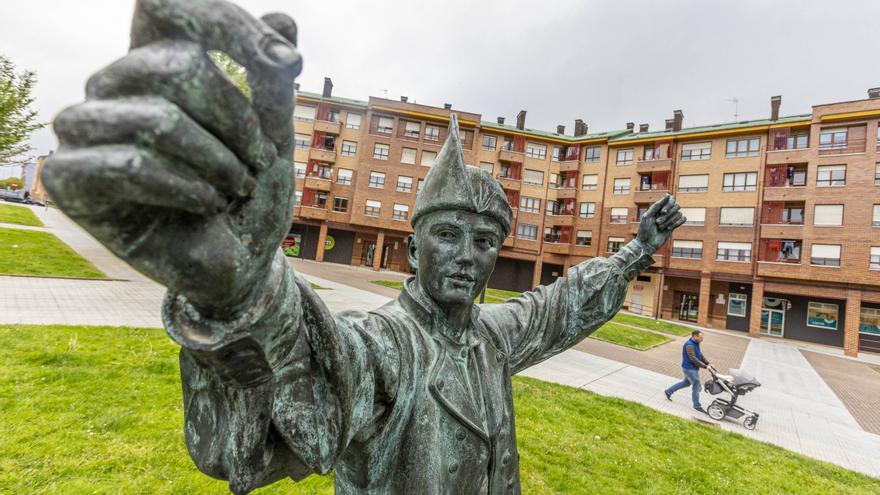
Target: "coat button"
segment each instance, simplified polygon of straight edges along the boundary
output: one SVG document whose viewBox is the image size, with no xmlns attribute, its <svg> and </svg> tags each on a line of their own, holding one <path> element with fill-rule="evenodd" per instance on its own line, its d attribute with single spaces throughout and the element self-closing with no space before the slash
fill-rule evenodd
<svg viewBox="0 0 880 495">
<path fill-rule="evenodd" d="M 443 389 L 445 384 L 443 380 L 441 379 L 436 382 L 436 386 L 438 390 L 442 390 Z"/>
<path fill-rule="evenodd" d="M 460 354 L 462 358 L 466 358 L 467 356 L 467 350 L 465 349 L 463 350 L 462 350 Z"/>
<path fill-rule="evenodd" d="M 449 473 L 454 473 L 458 470 L 459 466 L 459 464 L 458 463 L 454 463 L 450 465 L 448 469 Z"/>
<path fill-rule="evenodd" d="M 459 430 L 456 435 L 456 438 L 461 441 L 465 439 L 466 435 L 464 431 L 465 430 Z"/>
</svg>

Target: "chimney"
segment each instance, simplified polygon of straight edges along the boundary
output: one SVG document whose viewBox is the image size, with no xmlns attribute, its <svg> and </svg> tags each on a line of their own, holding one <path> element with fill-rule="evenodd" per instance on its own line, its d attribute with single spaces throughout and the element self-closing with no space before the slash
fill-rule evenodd
<svg viewBox="0 0 880 495">
<path fill-rule="evenodd" d="M 497 120 L 497 123 L 503 125 L 505 120 L 505 117 L 498 116 L 496 120 Z"/>
<path fill-rule="evenodd" d="M 300 83 L 296 82 L 298 83 L 294 83 L 294 90 L 297 91 L 300 89 Z"/>
<path fill-rule="evenodd" d="M 771 103 L 771 120 L 774 121 L 778 120 L 779 116 L 779 112 L 781 104 L 781 94 L 776 96 L 772 96 L 770 101 Z"/>
<path fill-rule="evenodd" d="M 406 96 L 400 96 L 400 101 L 405 103 L 408 102 L 408 97 Z"/>
<path fill-rule="evenodd" d="M 586 126 L 583 121 L 582 119 L 576 119 L 575 122 L 574 130 L 574 134 L 576 137 L 579 136 L 586 134 Z"/>
<path fill-rule="evenodd" d="M 449 110 L 453 109 L 452 108 L 452 104 L 450 103 L 444 103 L 444 109 Z"/>
<path fill-rule="evenodd" d="M 565 126 L 563 125 L 557 125 L 556 133 L 561 135 L 565 133 Z"/>
<path fill-rule="evenodd" d="M 633 122 L 627 122 L 626 125 L 626 129 L 633 132 L 635 125 Z"/>
<path fill-rule="evenodd" d="M 327 77 L 324 78 L 324 83 L 322 93 L 322 97 L 327 98 L 331 97 L 332 93 L 333 84 L 331 78 Z"/>
<path fill-rule="evenodd" d="M 648 132 L 649 128 L 649 124 L 645 123 L 639 125 L 639 132 Z"/>
<path fill-rule="evenodd" d="M 880 98 L 880 87 L 875 87 L 877 88 L 872 88 L 868 89 L 868 97 L 871 99 Z"/>
<path fill-rule="evenodd" d="M 526 110 L 522 110 L 517 114 L 517 118 L 516 127 L 521 130 L 525 129 L 524 128 L 526 115 Z"/>
<path fill-rule="evenodd" d="M 674 119 L 666 119 L 665 122 L 665 130 L 668 131 L 673 129 L 674 125 Z"/>
<path fill-rule="evenodd" d="M 682 129 L 683 117 L 683 112 L 680 110 L 674 110 L 673 127 L 673 131 L 679 131 Z"/>
</svg>

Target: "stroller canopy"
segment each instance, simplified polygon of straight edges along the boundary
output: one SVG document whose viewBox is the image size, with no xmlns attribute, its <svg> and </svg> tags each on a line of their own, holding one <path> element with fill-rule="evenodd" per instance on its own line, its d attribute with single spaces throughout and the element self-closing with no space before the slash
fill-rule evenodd
<svg viewBox="0 0 880 495">
<path fill-rule="evenodd" d="M 730 372 L 734 382 L 735 386 L 746 385 L 751 385 L 760 386 L 760 382 L 758 382 L 756 378 L 748 372 L 743 370 L 737 369 L 731 369 Z"/>
</svg>

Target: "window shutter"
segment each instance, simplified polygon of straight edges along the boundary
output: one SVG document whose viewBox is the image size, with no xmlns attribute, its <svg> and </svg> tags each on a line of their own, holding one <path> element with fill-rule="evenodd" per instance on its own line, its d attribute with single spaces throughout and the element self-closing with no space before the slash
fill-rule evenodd
<svg viewBox="0 0 880 495">
<path fill-rule="evenodd" d="M 314 120 L 316 113 L 316 107 L 308 106 L 296 105 L 294 112 L 294 117 L 298 119 L 305 120 Z"/>
<path fill-rule="evenodd" d="M 625 216 L 629 213 L 627 208 L 612 208 L 611 211 L 611 215 L 614 216 Z"/>
<path fill-rule="evenodd" d="M 751 251 L 751 243 L 724 242 L 718 242 L 718 250 L 724 249 L 733 250 L 742 250 Z"/>
<path fill-rule="evenodd" d="M 840 245 L 813 244 L 811 247 L 811 256 L 814 258 L 819 258 L 840 259 Z"/>
<path fill-rule="evenodd" d="M 702 245 L 703 245 L 702 241 L 682 240 L 673 240 L 673 248 L 694 249 L 702 249 Z"/>
<path fill-rule="evenodd" d="M 814 225 L 823 226 L 835 226 L 842 225 L 843 213 L 843 205 L 815 205 L 814 214 Z"/>
<path fill-rule="evenodd" d="M 725 225 L 752 225 L 754 216 L 754 208 L 721 208 L 720 219 L 720 224 Z"/>
<path fill-rule="evenodd" d="M 708 188 L 708 175 L 684 175 L 679 177 L 679 188 Z"/>
<path fill-rule="evenodd" d="M 705 208 L 681 208 L 680 212 L 687 218 L 687 223 L 701 223 L 705 222 Z"/>
</svg>

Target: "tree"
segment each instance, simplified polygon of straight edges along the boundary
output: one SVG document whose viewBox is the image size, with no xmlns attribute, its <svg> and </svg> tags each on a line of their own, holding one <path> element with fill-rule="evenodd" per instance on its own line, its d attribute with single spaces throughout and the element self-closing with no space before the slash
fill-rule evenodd
<svg viewBox="0 0 880 495">
<path fill-rule="evenodd" d="M 0 54 L 0 163 L 19 163 L 27 160 L 24 155 L 32 149 L 29 143 L 24 141 L 36 130 L 42 128 L 45 124 L 36 121 L 37 113 L 29 107 L 35 101 L 32 92 L 36 83 L 36 77 L 34 73 L 26 70 L 17 74 L 15 66 L 9 59 Z"/>
<path fill-rule="evenodd" d="M 250 99 L 250 89 L 247 80 L 247 75 L 245 69 L 224 52 L 216 51 L 211 51 L 209 54 L 214 63 L 220 68 L 248 99 Z"/>
</svg>

